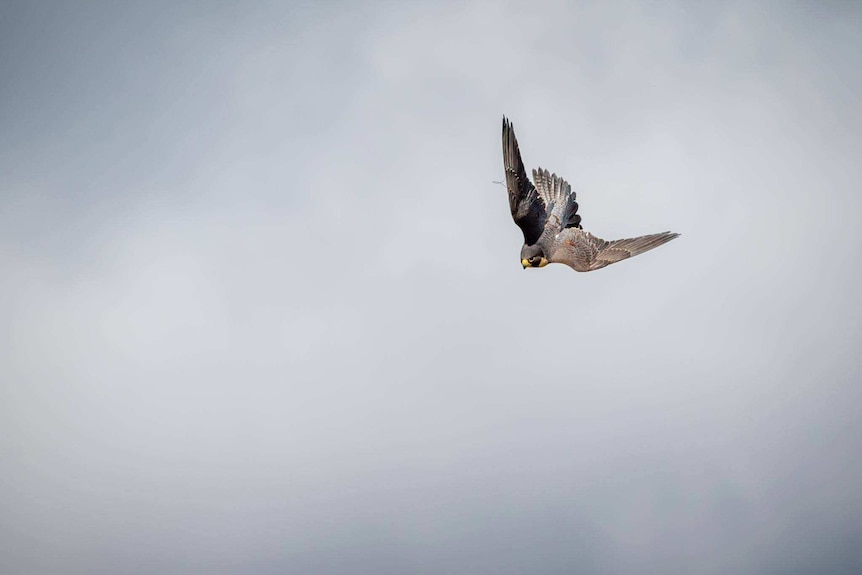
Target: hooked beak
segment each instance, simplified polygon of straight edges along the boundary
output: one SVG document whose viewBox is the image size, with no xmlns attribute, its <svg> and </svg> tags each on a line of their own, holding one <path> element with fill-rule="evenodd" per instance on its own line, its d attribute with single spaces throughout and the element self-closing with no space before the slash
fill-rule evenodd
<svg viewBox="0 0 862 575">
<path fill-rule="evenodd" d="M 526 259 L 522 259 L 521 261 L 523 269 L 525 269 L 528 267 L 530 267 L 530 262 Z"/>
</svg>

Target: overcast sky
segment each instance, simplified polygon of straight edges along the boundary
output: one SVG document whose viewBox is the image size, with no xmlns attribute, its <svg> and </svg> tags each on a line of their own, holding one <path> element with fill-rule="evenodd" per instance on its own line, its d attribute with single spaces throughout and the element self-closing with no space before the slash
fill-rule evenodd
<svg viewBox="0 0 862 575">
<path fill-rule="evenodd" d="M 862 6 L 859 2 L 597 3 L 404 2 L 33 2 L 3 2 L 0 12 L 0 571 L 11 574 L 278 573 L 339 574 L 862 573 L 862 256 Z M 518 257 L 522 239 L 507 210 L 499 131 L 503 113 L 513 120 L 528 170 L 540 165 L 566 177 L 577 192 L 584 228 L 607 240 L 671 230 L 683 237 L 643 256 L 585 275 L 558 265 L 522 272 Z"/>
</svg>

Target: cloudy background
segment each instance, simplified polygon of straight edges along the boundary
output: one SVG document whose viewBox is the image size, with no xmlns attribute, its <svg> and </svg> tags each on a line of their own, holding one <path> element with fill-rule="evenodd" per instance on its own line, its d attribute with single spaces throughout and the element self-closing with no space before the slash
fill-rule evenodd
<svg viewBox="0 0 862 575">
<path fill-rule="evenodd" d="M 762 3 L 560 3 L 106 2 L 5 2 L 0 9 L 0 571 L 7 574 L 244 573 L 862 573 L 862 302 L 862 104 L 862 5 L 856 2 Z M 577 190 L 586 228 L 607 239 L 673 230 L 682 238 L 642 257 L 587 275 L 559 266 L 522 272 L 518 259 L 521 235 L 511 221 L 501 181 L 501 115 L 513 118 L 527 167 L 541 165 L 564 175 Z"/>
</svg>

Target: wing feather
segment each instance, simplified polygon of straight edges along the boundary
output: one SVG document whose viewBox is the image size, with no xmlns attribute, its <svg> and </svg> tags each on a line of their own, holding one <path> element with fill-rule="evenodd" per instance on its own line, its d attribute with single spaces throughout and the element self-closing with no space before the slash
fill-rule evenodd
<svg viewBox="0 0 862 575">
<path fill-rule="evenodd" d="M 679 234 L 671 232 L 665 232 L 632 238 L 609 241 L 604 240 L 580 229 L 568 229 L 557 236 L 550 261 L 556 263 L 562 263 L 568 265 L 577 271 L 593 271 L 634 256 L 638 255 L 662 245 L 676 238 Z"/>
<path fill-rule="evenodd" d="M 541 236 L 547 219 L 547 211 L 544 201 L 528 178 L 522 160 L 512 124 L 504 116 L 503 120 L 502 139 L 504 165 L 510 209 L 513 219 L 523 232 L 524 240 L 527 245 L 535 244 Z"/>
<path fill-rule="evenodd" d="M 545 203 L 547 211 L 550 215 L 548 217 L 549 225 L 554 225 L 553 235 L 568 227 L 575 227 L 580 228 L 581 216 L 577 214 L 578 206 L 576 200 L 576 193 L 572 191 L 571 186 L 563 178 L 551 173 L 546 169 L 539 168 L 533 171 L 533 176 L 538 193 Z"/>
<path fill-rule="evenodd" d="M 600 249 L 596 257 L 597 262 L 614 263 L 640 254 L 655 248 L 668 242 L 679 236 L 679 234 L 668 231 L 634 238 L 617 240 L 606 242 L 606 245 Z"/>
</svg>

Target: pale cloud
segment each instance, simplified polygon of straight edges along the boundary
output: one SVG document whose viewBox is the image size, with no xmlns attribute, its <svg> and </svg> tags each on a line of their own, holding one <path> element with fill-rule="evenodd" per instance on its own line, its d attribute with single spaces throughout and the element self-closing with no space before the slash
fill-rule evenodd
<svg viewBox="0 0 862 575">
<path fill-rule="evenodd" d="M 673 6 L 464 3 L 316 5 L 265 3 L 197 6 L 19 4 L 0 17 L 0 144 L 0 317 L 8 328 L 0 334 L 0 571 L 13 573 L 242 572 L 410 573 L 803 572 L 857 573 L 860 563 L 858 378 L 860 206 L 859 9 L 848 5 Z M 561 267 L 522 271 L 517 258 L 521 240 L 504 200 L 499 134 L 502 114 L 514 120 L 525 161 L 563 174 L 577 190 L 586 228 L 607 239 L 673 229 L 683 236 L 660 250 L 586 276 Z"/>
</svg>

